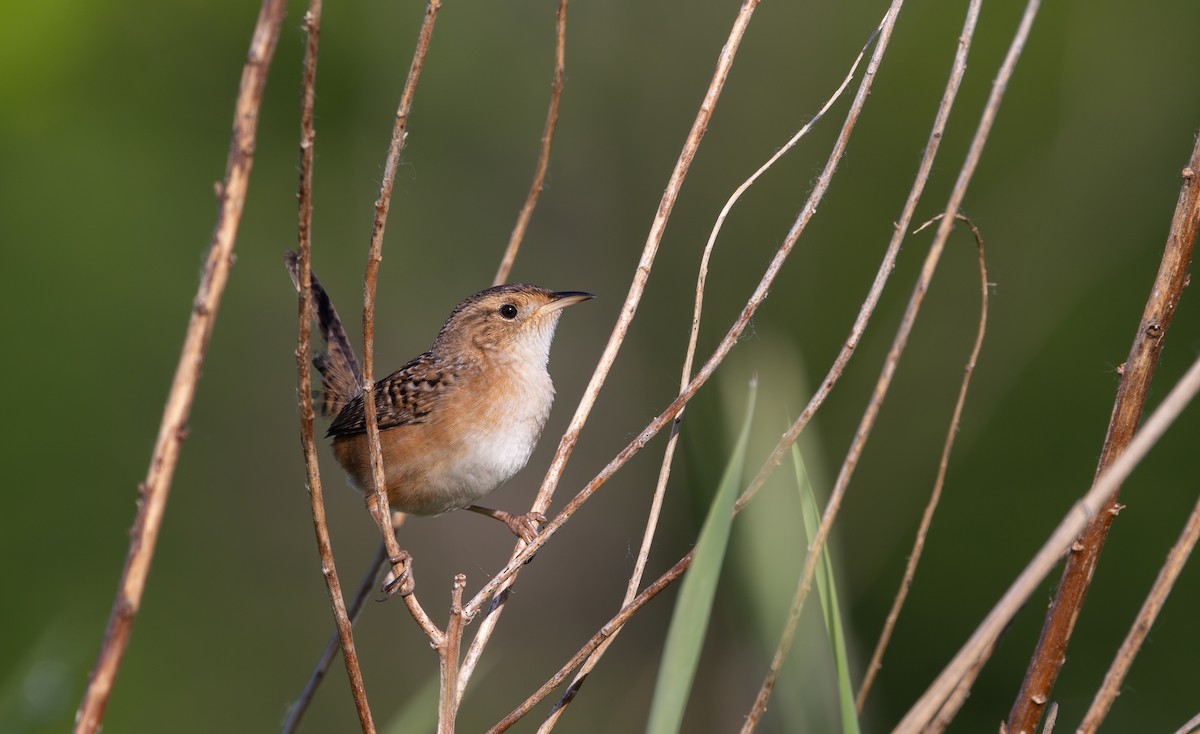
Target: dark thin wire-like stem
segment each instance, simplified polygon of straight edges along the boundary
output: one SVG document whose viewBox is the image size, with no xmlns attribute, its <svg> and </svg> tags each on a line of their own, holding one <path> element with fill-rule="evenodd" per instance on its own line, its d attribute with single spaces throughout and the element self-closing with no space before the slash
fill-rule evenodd
<svg viewBox="0 0 1200 734">
<path fill-rule="evenodd" d="M 286 6 L 283 0 L 263 0 L 240 81 L 225 177 L 220 187 L 218 212 L 172 385 L 167 398 L 146 478 L 138 487 L 138 509 L 130 535 L 128 551 L 101 647 L 75 717 L 75 734 L 90 734 L 101 729 L 105 710 L 139 610 L 187 424 L 221 298 L 228 278 L 254 157 L 256 134 L 264 88 Z"/>
<path fill-rule="evenodd" d="M 1166 333 L 1189 277 L 1188 270 L 1200 220 L 1200 140 L 1197 140 L 1183 174 L 1183 180 L 1162 260 L 1126 361 L 1122 364 L 1121 377 L 1097 471 L 1098 476 L 1119 456 L 1131 439 L 1141 417 Z M 1010 732 L 1029 731 L 1035 727 L 1066 657 L 1066 648 L 1079 615 L 1109 529 L 1119 509 L 1118 498 L 1115 494 L 1081 536 L 1068 560 L 1021 687 L 1010 711 L 1007 725 Z"/>
<path fill-rule="evenodd" d="M 534 210 L 543 189 L 549 161 L 550 152 L 556 126 L 565 77 L 565 55 L 566 21 L 568 0 L 559 0 L 556 16 L 556 33 L 555 56 L 551 98 L 542 135 L 539 156 L 536 164 L 534 177 L 525 202 L 520 211 L 509 242 L 493 282 L 494 286 L 503 284 L 508 278 Z"/>
<path fill-rule="evenodd" d="M 305 18 L 307 40 L 304 64 L 302 92 L 298 228 L 299 306 L 298 345 L 296 351 L 301 444 L 304 456 L 316 542 L 336 628 L 336 639 L 342 651 L 352 695 L 363 732 L 374 732 L 375 728 L 353 640 L 351 615 L 347 610 L 336 568 L 327 521 L 315 443 L 310 370 L 310 346 L 312 305 L 311 268 L 312 182 L 315 134 L 313 115 L 322 0 L 311 0 Z M 285 731 L 299 723 L 312 695 L 301 694 L 284 726 Z M 305 690 L 314 691 L 321 677 L 316 677 Z"/>
<path fill-rule="evenodd" d="M 341 631 L 335 628 L 317 661 L 303 689 L 289 710 L 288 716 L 280 730 L 280 734 L 295 734 L 329 668 L 335 656 L 341 648 Z M 382 541 L 363 578 L 355 595 L 346 607 L 346 612 L 352 625 L 356 621 L 377 582 L 380 571 L 386 559 L 386 549 Z"/>
</svg>

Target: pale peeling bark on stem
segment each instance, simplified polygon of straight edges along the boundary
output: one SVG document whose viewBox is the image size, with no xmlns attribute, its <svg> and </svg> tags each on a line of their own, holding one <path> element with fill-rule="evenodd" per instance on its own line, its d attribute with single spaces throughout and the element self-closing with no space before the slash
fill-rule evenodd
<svg viewBox="0 0 1200 734">
<path fill-rule="evenodd" d="M 460 701 L 457 692 L 457 680 L 459 672 L 459 656 L 465 621 L 462 605 L 463 592 L 466 582 L 466 576 L 460 573 L 455 576 L 452 587 L 452 599 L 451 610 L 444 638 L 444 643 L 439 650 L 440 668 L 439 711 L 438 734 L 454 734 L 456 717 Z"/>
</svg>

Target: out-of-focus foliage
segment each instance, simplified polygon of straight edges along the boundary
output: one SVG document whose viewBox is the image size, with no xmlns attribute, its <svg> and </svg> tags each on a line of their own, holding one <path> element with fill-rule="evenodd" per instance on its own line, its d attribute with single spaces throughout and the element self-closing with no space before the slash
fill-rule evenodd
<svg viewBox="0 0 1200 734">
<path fill-rule="evenodd" d="M 8 561 L 0 621 L 0 731 L 55 732 L 67 729 L 101 637 L 214 215 L 213 183 L 223 175 L 235 90 L 257 8 L 251 2 L 7 2 L 0 27 L 0 301 L 5 319 L 4 509 L 0 513 L 0 552 Z M 991 321 L 927 556 L 862 722 L 868 732 L 893 724 L 966 637 L 1092 476 L 1121 363 L 1152 279 L 1200 112 L 1194 83 L 1200 4 L 1187 0 L 1146 4 L 1045 3 L 964 206 L 986 237 L 993 290 Z M 295 424 L 295 297 L 279 255 L 294 244 L 302 3 L 292 3 L 270 79 L 236 265 L 219 314 L 145 600 L 106 720 L 109 732 L 269 731 L 278 724 L 331 628 L 313 541 Z M 569 12 L 566 88 L 549 180 L 513 278 L 601 296 L 564 317 L 551 361 L 560 399 L 530 467 L 496 494 L 495 506 L 525 507 L 614 321 L 660 195 L 736 10 L 732 3 L 573 3 Z M 490 281 L 531 176 L 551 81 L 555 2 L 501 3 L 445 3 L 414 109 L 381 269 L 376 370 L 384 373 L 427 347 L 451 306 Z M 758 10 L 670 225 L 634 329 L 565 476 L 556 508 L 670 401 L 676 389 L 699 251 L 727 194 L 821 106 L 884 12 L 884 2 L 764 3 Z M 721 379 L 740 385 L 756 371 L 764 394 L 789 396 L 762 406 L 746 468 L 757 468 L 786 417 L 796 415 L 845 336 L 898 216 L 948 72 L 965 6 L 915 1 L 905 8 L 860 125 L 828 196 Z M 883 621 L 931 483 L 977 314 L 974 244 L 961 232 L 947 253 L 833 536 L 846 629 L 861 667 Z M 355 332 L 371 213 L 392 119 L 423 7 L 417 3 L 326 4 L 317 95 L 315 266 Z M 614 613 L 632 565 L 663 439 L 616 476 L 526 570 L 460 719 L 462 731 L 479 731 L 520 701 Z M 1131 479 L 1058 689 L 1060 727 L 1080 717 L 1195 496 L 1197 412 L 1192 409 Z M 748 527 L 781 552 L 755 555 L 784 604 L 760 611 L 739 593 L 720 594 L 684 730 L 731 731 L 749 707 L 780 629 L 803 545 L 795 490 L 782 475 L 755 502 L 773 526 L 734 523 L 732 548 L 749 554 Z M 700 348 L 706 354 L 728 327 L 799 208 L 845 110 L 845 101 L 733 211 L 715 253 Z M 1186 569 L 1109 719 L 1113 730 L 1173 730 L 1200 708 L 1194 681 L 1197 569 Z M 562 731 L 629 731 L 643 728 L 673 591 L 632 622 L 567 713 Z M 873 324 L 841 385 L 806 435 L 805 458 L 823 497 L 857 422 L 929 238 L 910 237 Z M 694 540 L 733 433 L 715 388 L 702 391 L 688 413 L 652 577 L 678 559 Z M 404 532 L 427 610 L 444 619 L 452 573 L 465 572 L 473 589 L 502 565 L 512 541 L 496 524 L 462 514 L 410 521 Z M 392 720 L 436 669 L 435 656 L 398 604 L 370 605 L 357 631 L 376 721 Z M 1022 4 L 985 2 L 966 80 L 918 220 L 942 207 Z M 991 730 L 1009 709 L 1054 579 L 1009 630 L 954 728 Z M 803 657 L 828 654 L 815 603 L 802 623 L 818 636 L 796 646 L 763 731 L 785 730 L 781 709 L 837 711 L 828 676 L 814 682 Z M 345 585 L 356 583 L 377 539 L 359 500 L 326 461 L 331 533 Z M 1200 349 L 1195 294 L 1185 293 L 1150 399 L 1155 402 Z M 356 723 L 344 676 L 336 664 L 310 713 L 307 731 L 351 731 Z M 778 354 L 798 355 L 806 375 L 769 366 Z"/>
</svg>

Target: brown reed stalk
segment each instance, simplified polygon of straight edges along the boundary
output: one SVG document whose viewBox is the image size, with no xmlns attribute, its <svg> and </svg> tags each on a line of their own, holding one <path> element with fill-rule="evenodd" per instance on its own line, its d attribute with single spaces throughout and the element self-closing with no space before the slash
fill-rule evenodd
<svg viewBox="0 0 1200 734">
<path fill-rule="evenodd" d="M 1160 266 L 1147 301 L 1128 356 L 1118 372 L 1121 376 L 1097 471 L 1097 477 L 1112 465 L 1129 444 L 1140 420 L 1166 334 L 1189 277 L 1188 270 L 1200 221 L 1200 143 L 1198 138 L 1182 175 L 1183 180 Z M 1030 732 L 1036 726 L 1066 657 L 1066 648 L 1080 612 L 1109 530 L 1120 510 L 1116 493 L 1083 532 L 1069 557 L 1020 690 L 1010 711 L 1007 723 L 1008 732 Z"/>
<path fill-rule="evenodd" d="M 91 734 L 99 730 L 142 599 L 172 481 L 205 356 L 230 269 L 253 162 L 258 121 L 266 79 L 277 41 L 285 9 L 283 0 L 263 0 L 242 74 L 236 105 L 225 178 L 218 188 L 219 208 L 208 251 L 173 381 L 165 405 L 146 479 L 138 486 L 138 511 L 132 528 L 128 551 L 101 647 L 76 715 L 74 734 Z"/>
<path fill-rule="evenodd" d="M 353 640 L 351 615 L 347 610 L 336 568 L 326 517 L 325 506 L 315 443 L 310 367 L 310 344 L 312 312 L 311 267 L 312 185 L 315 131 L 313 119 L 316 75 L 322 5 L 321 0 L 311 0 L 304 18 L 307 38 L 303 69 L 301 119 L 300 168 L 298 199 L 298 342 L 296 353 L 301 446 L 304 456 L 311 510 L 323 577 L 326 583 L 339 642 L 361 728 L 364 733 L 374 732 L 375 728 Z M 311 697 L 303 696 L 295 703 L 288 721 L 299 723 Z"/>
</svg>

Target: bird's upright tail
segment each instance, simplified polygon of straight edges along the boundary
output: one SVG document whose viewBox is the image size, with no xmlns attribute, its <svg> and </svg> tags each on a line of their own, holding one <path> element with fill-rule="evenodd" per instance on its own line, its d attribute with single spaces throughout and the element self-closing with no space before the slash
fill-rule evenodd
<svg viewBox="0 0 1200 734">
<path fill-rule="evenodd" d="M 322 413 L 327 416 L 338 414 L 344 406 L 358 395 L 362 388 L 362 373 L 349 340 L 334 306 L 314 273 L 310 272 L 312 315 L 317 321 L 326 349 L 314 356 L 313 363 L 322 376 L 322 394 L 316 402 Z M 289 251 L 284 254 L 285 265 L 297 290 L 301 289 L 298 257 L 296 253 Z"/>
</svg>

